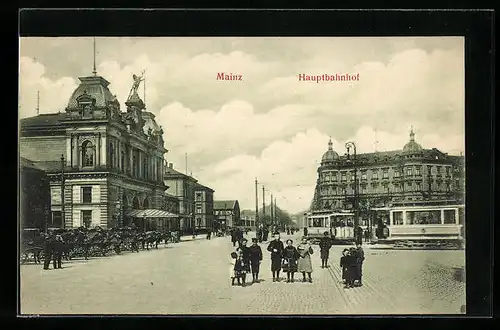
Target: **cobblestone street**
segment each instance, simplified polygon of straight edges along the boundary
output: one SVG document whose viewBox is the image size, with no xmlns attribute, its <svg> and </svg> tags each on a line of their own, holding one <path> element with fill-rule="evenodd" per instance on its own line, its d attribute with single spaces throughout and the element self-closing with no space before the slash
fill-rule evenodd
<svg viewBox="0 0 500 330">
<path fill-rule="evenodd" d="M 85 260 L 76 260 L 62 264 L 64 269 L 44 271 L 41 265 L 28 264 L 21 266 L 21 313 L 26 314 L 360 314 L 409 314 L 434 313 L 459 314 L 465 302 L 465 284 L 454 278 L 455 269 L 465 266 L 464 251 L 404 251 L 376 249 L 364 245 L 366 259 L 363 268 L 363 287 L 345 290 L 340 282 L 340 269 L 338 263 L 343 246 L 332 246 L 329 269 L 320 269 L 319 247 L 314 246 L 313 263 L 313 283 L 273 283 L 271 279 L 269 255 L 266 250 L 267 244 L 262 244 L 264 258 L 261 268 L 261 283 L 242 287 L 231 287 L 228 272 L 232 247 L 229 236 L 210 240 L 199 239 L 160 247 L 156 250 Z M 297 234 L 291 238 L 297 241 L 301 235 Z"/>
</svg>

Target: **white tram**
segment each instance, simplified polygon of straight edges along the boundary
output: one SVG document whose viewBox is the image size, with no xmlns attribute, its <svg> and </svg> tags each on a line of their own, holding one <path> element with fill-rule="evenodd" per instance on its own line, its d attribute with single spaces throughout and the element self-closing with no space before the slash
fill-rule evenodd
<svg viewBox="0 0 500 330">
<path fill-rule="evenodd" d="M 465 225 L 464 205 L 437 205 L 432 206 L 400 206 L 385 208 L 377 208 L 373 210 L 380 214 L 383 213 L 388 214 L 388 223 L 385 224 L 388 229 L 388 236 L 385 238 L 390 241 L 399 241 L 403 240 L 414 241 L 451 240 L 455 240 L 462 241 L 465 237 L 464 225 Z"/>
<path fill-rule="evenodd" d="M 328 232 L 333 239 L 333 237 L 337 240 L 351 242 L 349 241 L 354 241 L 354 213 L 341 211 L 335 212 L 327 211 L 329 212 L 315 212 L 307 214 L 307 230 L 308 232 L 307 237 L 311 239 L 311 241 L 316 242 L 322 237 L 324 236 L 324 232 Z"/>
</svg>

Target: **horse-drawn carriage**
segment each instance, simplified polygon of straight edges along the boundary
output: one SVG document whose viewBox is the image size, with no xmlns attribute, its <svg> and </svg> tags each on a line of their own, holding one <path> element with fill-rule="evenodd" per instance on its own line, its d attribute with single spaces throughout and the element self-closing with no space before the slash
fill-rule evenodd
<svg viewBox="0 0 500 330">
<path fill-rule="evenodd" d="M 20 251 L 21 263 L 29 262 L 32 255 L 34 263 L 41 263 L 41 255 L 43 250 L 44 244 L 44 236 L 39 228 L 24 228 L 21 233 Z"/>
</svg>

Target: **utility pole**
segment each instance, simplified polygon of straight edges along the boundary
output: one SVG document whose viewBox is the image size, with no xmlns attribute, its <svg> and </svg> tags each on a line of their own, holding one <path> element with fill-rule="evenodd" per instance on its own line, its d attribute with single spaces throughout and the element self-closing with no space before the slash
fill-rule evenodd
<svg viewBox="0 0 500 330">
<path fill-rule="evenodd" d="M 262 186 L 262 190 L 263 202 L 263 219 L 265 219 L 266 212 L 265 207 L 265 188 L 266 187 Z"/>
<path fill-rule="evenodd" d="M 258 201 L 258 181 L 256 177 L 255 179 L 255 208 L 256 206 L 255 212 L 256 210 L 255 218 L 255 222 L 256 228 L 258 227 L 259 223 L 259 218 Z"/>
<path fill-rule="evenodd" d="M 39 103 L 40 99 L 39 95 L 39 91 L 37 91 L 37 102 L 36 113 L 38 117 L 39 114 Z"/>
<path fill-rule="evenodd" d="M 271 194 L 270 210 L 271 223 L 274 224 L 274 220 L 273 205 L 273 195 Z"/>
</svg>

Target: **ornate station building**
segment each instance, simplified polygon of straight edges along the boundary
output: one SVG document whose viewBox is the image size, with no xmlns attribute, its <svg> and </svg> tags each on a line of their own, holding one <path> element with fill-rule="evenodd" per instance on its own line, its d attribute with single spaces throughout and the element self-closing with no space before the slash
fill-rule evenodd
<svg viewBox="0 0 500 330">
<path fill-rule="evenodd" d="M 133 220 L 129 215 L 136 214 L 138 210 L 144 210 L 143 214 L 154 212 L 157 217 L 169 216 L 164 210 L 166 201 L 165 194 L 166 187 L 163 180 L 165 167 L 164 155 L 169 151 L 164 147 L 163 130 L 156 124 L 154 114 L 146 111 L 144 103 L 136 92 L 142 77 L 134 77 L 134 84 L 125 104 L 127 108 L 123 112 L 118 101 L 108 88 L 110 82 L 94 73 L 92 76 L 80 77 L 80 84 L 72 94 L 64 111 L 22 119 L 20 125 L 20 155 L 48 173 L 51 199 L 50 212 L 50 223 L 67 228 L 85 226 L 92 227 L 96 226 L 107 227 L 127 225 Z"/>
<path fill-rule="evenodd" d="M 410 139 L 402 149 L 390 151 L 358 154 L 354 158 L 353 154 L 340 156 L 333 148 L 331 139 L 328 144 L 328 149 L 322 157 L 321 164 L 318 169 L 318 176 L 313 200 L 311 206 L 311 211 L 315 213 L 351 210 L 355 207 L 355 196 L 358 202 L 358 210 L 367 211 L 379 208 L 390 208 L 399 205 L 403 205 L 420 209 L 430 205 L 450 205 L 463 204 L 464 192 L 464 156 L 452 156 L 435 149 L 425 149 L 415 141 L 415 135 L 412 129 L 410 133 Z M 355 194 L 355 170 L 358 192 Z M 453 214 L 453 223 L 459 215 Z M 426 222 L 432 220 L 426 219 L 421 222 Z M 360 223 L 363 224 L 363 218 Z"/>
</svg>

